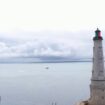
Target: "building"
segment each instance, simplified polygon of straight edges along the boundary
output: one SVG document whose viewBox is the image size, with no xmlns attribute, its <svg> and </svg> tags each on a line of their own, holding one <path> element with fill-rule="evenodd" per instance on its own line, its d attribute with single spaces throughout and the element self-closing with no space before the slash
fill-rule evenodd
<svg viewBox="0 0 105 105">
<path fill-rule="evenodd" d="M 101 31 L 97 28 L 97 30 L 95 32 L 95 37 L 93 37 L 94 44 L 93 51 L 93 60 L 92 75 L 90 87 L 90 96 L 89 100 L 85 101 L 82 102 L 77 105 L 105 105 L 105 78 L 104 63 L 104 59 L 103 52 L 102 41 L 103 39 L 101 35 Z"/>
<path fill-rule="evenodd" d="M 95 32 L 95 37 L 93 39 L 94 43 L 93 52 L 93 66 L 92 75 L 90 89 L 90 98 L 88 102 L 89 102 L 89 105 L 105 105 L 105 77 L 104 64 L 103 49 L 102 45 L 102 41 L 103 39 L 101 35 L 101 32 L 98 28 Z"/>
</svg>

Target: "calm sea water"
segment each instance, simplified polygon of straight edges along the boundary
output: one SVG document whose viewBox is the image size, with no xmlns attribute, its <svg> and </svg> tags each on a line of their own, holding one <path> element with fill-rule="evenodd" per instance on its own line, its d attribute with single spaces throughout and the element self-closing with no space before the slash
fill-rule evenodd
<svg viewBox="0 0 105 105">
<path fill-rule="evenodd" d="M 1 101 L 1 105 L 52 105 L 52 103 L 56 103 L 56 105 L 73 105 L 77 102 L 81 100 L 85 100 L 89 98 L 90 91 L 89 87 L 91 74 L 92 67 L 92 63 L 90 62 L 80 62 L 76 63 L 46 63 L 26 64 L 0 64 L 0 91 Z M 49 67 L 49 69 L 45 68 L 48 67 Z"/>
</svg>

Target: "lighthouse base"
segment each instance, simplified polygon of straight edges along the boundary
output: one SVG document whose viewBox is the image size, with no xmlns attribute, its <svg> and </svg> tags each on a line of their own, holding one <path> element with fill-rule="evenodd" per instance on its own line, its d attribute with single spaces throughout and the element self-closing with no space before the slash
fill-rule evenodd
<svg viewBox="0 0 105 105">
<path fill-rule="evenodd" d="M 97 104 L 93 104 L 89 103 L 89 100 L 85 101 L 83 101 L 76 104 L 77 105 L 97 105 Z M 98 104 L 99 105 L 105 105 L 105 104 Z"/>
<path fill-rule="evenodd" d="M 89 105 L 88 101 L 82 101 L 82 102 L 75 104 L 78 105 Z"/>
<path fill-rule="evenodd" d="M 82 102 L 75 104 L 78 105 L 89 105 L 88 101 L 82 101 Z"/>
</svg>

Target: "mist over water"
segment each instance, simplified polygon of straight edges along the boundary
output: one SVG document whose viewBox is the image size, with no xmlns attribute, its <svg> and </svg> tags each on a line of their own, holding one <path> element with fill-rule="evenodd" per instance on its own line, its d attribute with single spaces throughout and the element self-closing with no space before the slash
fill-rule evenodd
<svg viewBox="0 0 105 105">
<path fill-rule="evenodd" d="M 56 103 L 58 105 L 73 105 L 77 102 L 81 100 L 85 100 L 89 98 L 89 88 L 91 73 L 92 67 L 92 63 L 90 62 L 79 62 L 77 63 L 46 63 L 26 64 L 0 64 L 0 91 L 1 101 L 1 105 L 52 105 L 52 103 Z"/>
</svg>

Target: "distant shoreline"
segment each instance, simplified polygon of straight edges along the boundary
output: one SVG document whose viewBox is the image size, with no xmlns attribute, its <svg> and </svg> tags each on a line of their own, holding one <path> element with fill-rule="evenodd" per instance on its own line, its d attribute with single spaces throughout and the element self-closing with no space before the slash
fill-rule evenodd
<svg viewBox="0 0 105 105">
<path fill-rule="evenodd" d="M 4 57 L 6 58 L 0 58 L 0 62 L 1 64 L 4 63 L 70 63 L 83 62 L 92 62 L 92 58 L 58 58 L 60 59 L 51 58 L 53 59 L 43 58 L 29 57 L 6 57 L 8 58 Z"/>
<path fill-rule="evenodd" d="M 45 62 L 47 61 L 43 61 L 41 62 L 0 62 L 0 64 L 17 64 L 15 63 L 22 64 L 29 64 L 42 63 L 76 63 L 89 62 L 93 62 L 91 61 L 49 61 Z"/>
</svg>

